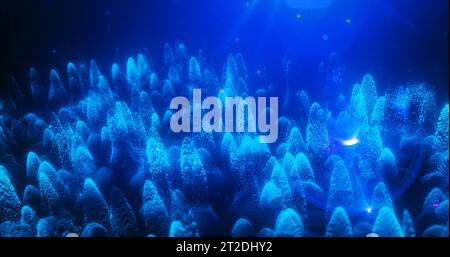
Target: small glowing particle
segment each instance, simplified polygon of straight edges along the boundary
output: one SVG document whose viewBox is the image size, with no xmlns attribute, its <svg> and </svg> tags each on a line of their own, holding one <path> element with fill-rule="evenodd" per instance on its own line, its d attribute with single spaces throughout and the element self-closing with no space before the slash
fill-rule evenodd
<svg viewBox="0 0 450 257">
<path fill-rule="evenodd" d="M 351 146 L 355 145 L 359 143 L 359 140 L 356 136 L 348 140 L 343 140 L 342 143 L 344 146 Z"/>
<path fill-rule="evenodd" d="M 297 19 L 300 19 L 302 17 L 300 16 L 302 15 L 298 14 L 296 15 Z"/>
<path fill-rule="evenodd" d="M 351 22 L 351 20 L 349 18 L 347 19 L 346 20 L 346 21 L 349 25 Z"/>
<path fill-rule="evenodd" d="M 372 211 L 372 210 L 369 206 L 366 210 L 368 214 L 369 212 L 369 215 Z"/>
<path fill-rule="evenodd" d="M 223 93 L 226 91 L 223 89 L 222 88 L 220 92 Z"/>
<path fill-rule="evenodd" d="M 439 206 L 439 203 L 433 203 L 432 207 L 433 206 L 435 208 Z"/>
<path fill-rule="evenodd" d="M 259 70 L 258 69 L 256 73 L 258 74 L 261 74 L 261 71 Z"/>
<path fill-rule="evenodd" d="M 159 151 L 160 150 L 158 146 L 156 149 L 156 151 Z"/>
</svg>

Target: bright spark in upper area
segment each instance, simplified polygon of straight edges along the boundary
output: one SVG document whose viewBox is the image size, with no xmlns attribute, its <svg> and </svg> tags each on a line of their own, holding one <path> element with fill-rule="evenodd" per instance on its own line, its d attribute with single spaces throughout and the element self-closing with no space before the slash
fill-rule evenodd
<svg viewBox="0 0 450 257">
<path fill-rule="evenodd" d="M 345 146 L 351 146 L 355 145 L 359 143 L 359 140 L 356 136 L 352 138 L 347 140 L 343 140 L 342 143 Z"/>
</svg>

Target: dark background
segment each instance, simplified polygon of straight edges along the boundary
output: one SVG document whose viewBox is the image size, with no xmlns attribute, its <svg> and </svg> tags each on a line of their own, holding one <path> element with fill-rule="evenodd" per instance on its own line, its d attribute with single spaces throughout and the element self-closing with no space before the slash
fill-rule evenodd
<svg viewBox="0 0 450 257">
<path fill-rule="evenodd" d="M 414 81 L 425 81 L 437 88 L 441 100 L 448 101 L 448 0 L 380 0 L 364 1 L 335 0 L 328 8 L 320 10 L 291 8 L 284 0 L 150 0 L 121 1 L 117 0 L 76 1 L 38 0 L 30 1 L 19 0 L 0 2 L 0 49 L 1 95 L 8 95 L 12 76 L 22 86 L 28 87 L 27 74 L 30 66 L 34 66 L 47 79 L 50 68 L 55 68 L 64 75 L 68 61 L 96 59 L 102 71 L 108 76 L 112 62 L 125 63 L 127 57 L 143 51 L 157 63 L 162 63 L 162 49 L 165 42 L 183 41 L 193 55 L 201 48 L 207 53 L 209 63 L 219 70 L 229 51 L 242 51 L 254 71 L 262 68 L 266 69 L 275 83 L 281 83 L 283 56 L 290 56 L 296 60 L 296 67 L 299 71 L 298 83 L 305 86 L 312 85 L 316 82 L 314 75 L 320 61 L 326 60 L 333 50 L 339 53 L 342 61 L 350 72 L 346 73 L 345 82 L 349 84 L 357 83 L 367 71 L 373 74 L 380 87 L 391 87 Z M 328 38 L 323 40 L 325 34 Z"/>
</svg>

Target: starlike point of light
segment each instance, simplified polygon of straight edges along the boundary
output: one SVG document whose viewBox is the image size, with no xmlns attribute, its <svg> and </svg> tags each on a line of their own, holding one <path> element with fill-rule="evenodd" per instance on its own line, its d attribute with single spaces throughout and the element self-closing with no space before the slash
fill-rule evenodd
<svg viewBox="0 0 450 257">
<path fill-rule="evenodd" d="M 355 136 L 352 138 L 347 140 L 343 140 L 341 141 L 344 146 L 351 146 L 355 145 L 359 143 L 359 138 L 358 140 L 357 136 Z"/>
<path fill-rule="evenodd" d="M 368 214 L 369 212 L 369 215 L 372 211 L 372 208 L 370 207 L 369 206 L 366 210 Z"/>
</svg>

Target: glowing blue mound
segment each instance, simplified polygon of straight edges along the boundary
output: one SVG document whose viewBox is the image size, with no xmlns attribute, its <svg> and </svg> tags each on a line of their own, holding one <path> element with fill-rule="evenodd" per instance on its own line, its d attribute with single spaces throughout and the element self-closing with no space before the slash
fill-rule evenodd
<svg viewBox="0 0 450 257">
<path fill-rule="evenodd" d="M 263 168 L 270 155 L 269 150 L 257 141 L 257 138 L 253 139 L 247 135 L 242 138 L 242 139 L 237 153 L 230 156 L 230 166 L 232 174 L 232 181 L 236 192 L 232 208 L 236 213 L 237 216 L 256 215 L 258 202 L 258 186 L 264 182 Z"/>
<path fill-rule="evenodd" d="M 167 154 L 165 148 L 159 140 L 154 138 L 150 138 L 147 142 L 146 151 L 146 155 L 149 168 L 148 173 L 144 175 L 147 178 L 157 182 L 158 184 L 164 182 L 162 181 L 167 181 L 167 178 L 169 166 Z"/>
<path fill-rule="evenodd" d="M 373 109 L 372 114 L 370 118 L 370 124 L 377 127 L 382 128 L 382 124 L 384 117 L 384 113 L 386 101 L 386 99 L 384 96 L 380 96 L 377 100 Z"/>
<path fill-rule="evenodd" d="M 152 116 L 154 112 L 153 106 L 149 95 L 144 91 L 143 90 L 140 94 L 139 99 L 139 108 L 138 106 L 139 111 L 139 115 L 142 120 L 144 124 L 145 128 L 150 128 L 152 123 Z"/>
<path fill-rule="evenodd" d="M 26 170 L 28 179 L 32 181 L 29 182 L 35 182 L 37 179 L 37 174 L 39 167 L 41 163 L 39 157 L 33 152 L 29 152 L 27 156 Z"/>
<path fill-rule="evenodd" d="M 45 175 L 45 179 L 47 179 L 49 184 L 48 187 L 44 185 L 48 182 L 42 181 L 44 187 L 47 188 L 53 188 L 53 189 L 58 196 L 58 201 L 61 204 L 67 203 L 68 200 L 69 202 L 69 194 L 68 189 L 64 184 L 58 177 L 57 173 L 55 169 L 51 164 L 46 161 L 45 161 L 41 163 L 37 174 L 41 174 Z M 53 208 L 59 208 L 59 203 L 58 206 L 56 206 L 50 207 Z M 41 182 L 39 177 L 39 186 Z M 51 209 L 46 209 L 50 212 Z M 41 195 L 42 193 L 42 187 L 41 189 Z M 50 208 L 48 205 L 47 208 Z M 57 211 L 55 210 L 53 209 L 53 211 Z"/>
<path fill-rule="evenodd" d="M 448 226 L 437 225 L 433 225 L 429 227 L 424 231 L 422 236 L 427 237 L 448 237 Z"/>
<path fill-rule="evenodd" d="M 382 207 L 384 208 L 381 208 L 376 218 L 375 223 L 373 227 L 373 232 L 378 234 L 381 237 L 403 237 L 404 233 L 400 224 L 394 212 L 391 208 L 387 207 Z"/>
<path fill-rule="evenodd" d="M 268 222 L 278 214 L 285 206 L 285 204 L 282 192 L 271 180 L 270 182 L 266 183 L 261 192 L 259 199 L 259 207 L 262 213 L 266 215 Z"/>
<path fill-rule="evenodd" d="M 342 207 L 348 210 L 354 209 L 353 202 L 354 197 L 353 188 L 347 168 L 345 163 L 341 160 L 335 162 L 331 175 L 330 187 L 328 192 L 328 196 L 326 208 L 327 212 L 331 213 L 335 209 L 338 207 Z"/>
<path fill-rule="evenodd" d="M 183 187 L 186 196 L 189 202 L 196 203 L 204 203 L 207 199 L 207 179 L 206 174 L 196 148 L 192 139 L 188 137 L 185 137 L 182 143 L 181 150 L 181 171 Z"/>
<path fill-rule="evenodd" d="M 394 184 L 397 180 L 399 177 L 398 165 L 398 161 L 389 148 L 384 148 L 381 153 L 377 161 L 379 173 L 383 176 L 384 180 L 390 185 Z"/>
<path fill-rule="evenodd" d="M 0 153 L 4 153 L 2 152 L 7 149 L 6 138 L 5 133 L 2 127 L 0 125 Z"/>
<path fill-rule="evenodd" d="M 55 237 L 58 235 L 56 234 L 57 228 L 57 220 L 52 216 L 48 216 L 50 217 L 43 218 L 38 221 L 37 228 L 37 237 Z"/>
<path fill-rule="evenodd" d="M 373 192 L 371 204 L 371 209 L 374 210 L 378 210 L 382 208 L 383 207 L 393 208 L 393 204 L 390 196 L 388 188 L 386 186 L 383 182 L 379 182 L 376 186 Z"/>
<path fill-rule="evenodd" d="M 328 113 L 317 103 L 313 103 L 310 108 L 309 112 L 309 116 L 306 131 L 306 148 L 308 152 L 313 159 L 317 159 L 321 160 L 327 151 L 329 146 L 329 138 L 327 124 L 327 119 Z"/>
<path fill-rule="evenodd" d="M 422 208 L 422 211 L 426 213 L 434 213 L 434 209 L 440 204 L 443 199 L 443 192 L 438 188 L 433 188 L 428 194 L 424 200 Z"/>
<path fill-rule="evenodd" d="M 87 148 L 83 146 L 78 146 L 74 152 L 73 160 L 74 174 L 74 175 L 82 181 L 86 179 L 87 178 L 92 178 L 97 170 L 95 164 L 94 159 L 88 148 Z"/>
<path fill-rule="evenodd" d="M 223 162 L 228 163 L 230 162 L 231 155 L 236 154 L 238 148 L 234 138 L 232 134 L 230 133 L 224 133 L 221 144 L 221 157 L 223 161 Z"/>
<path fill-rule="evenodd" d="M 434 146 L 437 152 L 444 152 L 449 150 L 449 105 L 447 104 L 442 110 L 439 116 L 439 117 L 436 128 Z"/>
<path fill-rule="evenodd" d="M 195 57 L 191 57 L 189 61 L 189 82 L 194 83 L 202 83 L 203 78 L 202 77 L 200 69 L 200 66 L 196 58 Z"/>
<path fill-rule="evenodd" d="M 39 189 L 31 185 L 27 185 L 23 193 L 23 204 L 29 206 L 35 210 L 40 210 L 41 206 L 41 202 L 40 193 Z"/>
<path fill-rule="evenodd" d="M 246 219 L 242 218 L 236 221 L 232 229 L 231 234 L 232 237 L 250 237 L 255 235 L 255 230 L 254 226 Z"/>
<path fill-rule="evenodd" d="M 272 229 L 268 228 L 262 228 L 258 233 L 256 236 L 259 237 L 274 237 L 274 231 Z"/>
<path fill-rule="evenodd" d="M 369 74 L 366 74 L 363 78 L 361 85 L 361 87 L 362 93 L 364 97 L 364 101 L 366 105 L 368 118 L 369 117 L 371 117 L 377 101 L 378 97 L 377 93 L 376 84 L 373 77 Z"/>
<path fill-rule="evenodd" d="M 117 236 L 121 237 L 128 236 L 138 236 L 138 226 L 136 218 L 132 209 L 127 200 L 120 191 L 120 190 L 114 187 L 111 192 L 111 207 L 110 214 L 111 232 L 113 236 Z"/>
<path fill-rule="evenodd" d="M 191 235 L 189 233 L 181 221 L 179 221 L 175 220 L 177 221 L 172 221 L 170 225 L 169 236 L 170 237 L 187 237 Z"/>
<path fill-rule="evenodd" d="M 289 174 L 289 171 L 291 171 L 293 167 L 295 159 L 293 155 L 291 153 L 287 152 L 284 156 L 281 162 L 282 167 L 283 167 L 287 174 Z"/>
<path fill-rule="evenodd" d="M 12 221 L 6 221 L 0 224 L 0 236 L 3 237 L 29 237 L 33 236 L 31 229 L 29 226 L 21 224 L 20 222 Z"/>
<path fill-rule="evenodd" d="M 167 236 L 169 229 L 170 223 L 169 216 L 163 201 L 160 197 L 157 190 L 154 185 L 151 181 L 147 180 L 144 185 L 143 192 L 143 200 L 142 213 L 147 232 L 160 236 Z"/>
<path fill-rule="evenodd" d="M 304 231 L 304 227 L 302 219 L 295 210 L 288 208 L 280 213 L 276 219 L 275 228 L 275 236 L 282 237 L 301 237 L 305 235 Z"/>
<path fill-rule="evenodd" d="M 349 218 L 345 209 L 341 207 L 337 207 L 334 211 L 328 224 L 327 227 L 325 236 L 328 237 L 352 237 L 353 235 L 351 224 Z"/>
<path fill-rule="evenodd" d="M 403 212 L 402 219 L 402 224 L 401 222 L 402 229 L 404 233 L 405 237 L 415 237 L 416 235 L 414 224 L 414 223 L 408 210 L 405 209 Z"/>
<path fill-rule="evenodd" d="M 62 103 L 65 99 L 67 93 L 65 88 L 61 80 L 59 75 L 55 70 L 51 70 L 50 75 L 50 83 L 49 90 L 48 99 L 51 104 L 58 105 Z"/>
<path fill-rule="evenodd" d="M 90 223 L 86 225 L 82 232 L 80 236 L 83 237 L 104 237 L 108 235 L 107 232 L 107 231 L 103 225 L 96 223 Z"/>
<path fill-rule="evenodd" d="M 7 170 L 0 164 L 0 223 L 7 221 L 11 221 L 18 220 L 20 216 L 20 211 L 21 205 L 20 201 L 12 184 L 8 176 Z"/>
<path fill-rule="evenodd" d="M 20 224 L 23 227 L 27 230 L 28 234 L 27 236 L 35 236 L 37 231 L 36 232 L 36 227 L 38 223 L 38 217 L 36 213 L 35 213 L 33 209 L 26 205 L 22 207 L 21 212 Z"/>
<path fill-rule="evenodd" d="M 96 185 L 93 180 L 89 178 L 85 180 L 83 190 L 80 197 L 79 203 L 82 209 L 85 224 L 94 223 L 98 223 L 108 229 L 110 224 L 109 219 L 110 215 L 108 206 L 101 193 L 98 189 Z"/>
<path fill-rule="evenodd" d="M 85 91 L 87 89 L 85 89 L 80 76 L 78 69 L 74 63 L 69 62 L 67 66 L 67 73 L 68 79 L 67 77 L 68 83 L 68 89 L 73 99 L 78 100 Z"/>
<path fill-rule="evenodd" d="M 305 143 L 303 139 L 303 137 L 300 131 L 297 127 L 295 127 L 291 129 L 289 136 L 287 140 L 288 147 L 287 150 L 288 151 L 294 156 L 305 150 Z"/>
<path fill-rule="evenodd" d="M 307 158 L 303 153 L 299 153 L 295 158 L 294 164 L 291 171 L 292 176 L 298 176 L 301 181 L 304 182 L 309 182 L 307 181 L 314 182 L 315 180 L 315 176 L 312 168 Z"/>
<path fill-rule="evenodd" d="M 382 180 L 381 174 L 379 174 L 377 168 L 377 164 L 378 158 L 382 152 L 383 147 L 380 133 L 377 127 L 371 127 L 367 125 L 359 126 L 359 134 L 358 132 L 359 143 L 356 150 L 359 154 L 361 158 L 359 162 L 360 173 L 359 177 L 364 188 L 373 188 L 376 184 Z"/>
<path fill-rule="evenodd" d="M 359 84 L 355 84 L 357 85 L 354 85 L 350 101 L 350 104 L 347 111 L 351 117 L 350 122 L 351 127 L 353 131 L 352 135 L 353 134 L 356 134 L 358 131 L 360 127 L 367 126 L 368 124 L 368 120 L 367 109 L 365 99 L 365 97 L 363 93 L 363 90 Z"/>
<path fill-rule="evenodd" d="M 274 185 L 278 187 L 281 191 L 284 204 L 285 207 L 294 207 L 293 197 L 291 188 L 289 184 L 288 178 L 285 170 L 281 165 L 277 164 L 273 169 L 271 177 L 271 181 L 273 181 Z"/>
<path fill-rule="evenodd" d="M 447 198 L 445 201 L 441 202 L 437 208 L 435 208 L 435 214 L 440 224 L 444 224 L 448 221 L 449 217 L 449 201 Z"/>
</svg>

